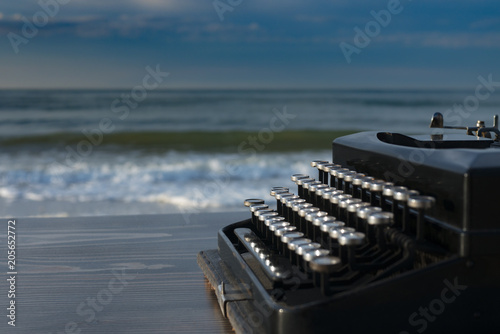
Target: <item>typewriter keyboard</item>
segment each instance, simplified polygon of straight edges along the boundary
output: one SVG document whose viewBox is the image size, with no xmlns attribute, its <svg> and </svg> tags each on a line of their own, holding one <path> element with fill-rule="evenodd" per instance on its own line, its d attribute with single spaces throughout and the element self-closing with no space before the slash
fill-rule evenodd
<svg viewBox="0 0 500 334">
<path fill-rule="evenodd" d="M 420 195 L 418 191 L 395 185 L 326 161 L 313 161 L 310 165 L 318 170 L 317 179 L 303 174 L 293 174 L 290 180 L 296 184 L 296 191 L 288 187 L 273 187 L 269 193 L 275 200 L 275 205 L 260 199 L 248 199 L 243 203 L 251 211 L 251 226 L 234 228 L 236 248 L 242 253 L 248 253 L 251 259 L 246 261 L 260 274 L 262 283 L 276 300 L 282 299 L 291 304 L 304 300 L 301 290 L 313 295 L 328 296 L 402 273 L 409 270 L 426 266 L 445 257 L 447 252 L 438 245 L 426 240 L 425 227 L 435 203 L 434 197 Z"/>
</svg>

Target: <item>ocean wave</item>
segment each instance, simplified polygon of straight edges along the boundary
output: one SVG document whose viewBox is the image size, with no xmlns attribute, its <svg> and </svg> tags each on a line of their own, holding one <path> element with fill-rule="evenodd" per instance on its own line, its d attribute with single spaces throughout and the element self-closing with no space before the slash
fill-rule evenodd
<svg viewBox="0 0 500 334">
<path fill-rule="evenodd" d="M 64 166 L 56 161 L 61 158 L 56 152 L 39 154 L 0 154 L 3 163 L 0 167 L 0 198 L 6 201 L 18 201 L 27 200 L 35 202 L 52 201 L 61 201 L 75 203 L 102 201 L 110 201 L 128 203 L 163 203 L 189 209 L 236 207 L 246 198 L 266 195 L 272 186 L 291 185 L 290 175 L 294 173 L 304 173 L 311 172 L 308 161 L 316 159 L 329 159 L 329 151 L 282 154 L 241 155 L 237 154 L 205 154 L 170 152 L 163 154 L 148 155 L 141 152 L 117 153 L 97 153 L 85 161 L 70 166 Z"/>
</svg>

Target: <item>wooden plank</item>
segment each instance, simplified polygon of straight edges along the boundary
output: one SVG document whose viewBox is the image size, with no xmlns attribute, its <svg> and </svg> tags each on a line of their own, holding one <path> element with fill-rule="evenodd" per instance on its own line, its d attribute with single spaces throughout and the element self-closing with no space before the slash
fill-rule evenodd
<svg viewBox="0 0 500 334">
<path fill-rule="evenodd" d="M 181 215 L 158 215 L 111 217 L 17 219 L 16 230 L 17 236 L 16 317 L 16 328 L 7 325 L 7 309 L 3 307 L 0 333 L 222 333 L 232 331 L 229 322 L 222 316 L 214 294 L 196 263 L 196 256 L 199 250 L 217 248 L 217 230 L 223 226 L 247 218 L 248 212 L 235 213 L 191 215 L 189 224 Z M 0 304 L 7 307 L 7 284 L 4 278 L 0 285 Z M 2 236 L 1 244 L 4 273 L 7 273 L 7 251 L 6 238 Z M 8 220 L 4 219 L 3 228 L 6 235 Z"/>
</svg>

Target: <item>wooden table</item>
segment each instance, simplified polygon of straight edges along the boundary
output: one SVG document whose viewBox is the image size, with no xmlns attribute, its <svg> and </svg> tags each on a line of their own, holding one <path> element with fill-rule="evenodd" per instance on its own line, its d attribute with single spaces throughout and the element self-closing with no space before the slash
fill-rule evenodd
<svg viewBox="0 0 500 334">
<path fill-rule="evenodd" d="M 248 212 L 191 215 L 189 224 L 182 215 L 157 215 L 74 218 L 32 218 L 16 219 L 16 327 L 9 326 L 6 308 L 9 304 L 7 277 L 7 219 L 2 219 L 1 255 L 4 278 L 0 284 L 0 296 L 1 314 L 0 333 L 201 333 L 222 333 L 231 331 L 231 325 L 222 315 L 214 294 L 195 261 L 198 251 L 217 247 L 217 232 L 220 227 L 247 218 Z"/>
</svg>

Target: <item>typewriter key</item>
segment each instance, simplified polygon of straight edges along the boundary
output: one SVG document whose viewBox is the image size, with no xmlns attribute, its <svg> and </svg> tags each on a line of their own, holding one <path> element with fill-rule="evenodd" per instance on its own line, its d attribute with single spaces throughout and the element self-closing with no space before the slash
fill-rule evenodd
<svg viewBox="0 0 500 334">
<path fill-rule="evenodd" d="M 428 196 L 411 196 L 408 200 L 408 205 L 409 207 L 417 210 L 417 222 L 416 229 L 417 241 L 423 240 L 425 217 L 425 212 L 431 208 L 435 205 L 435 198 Z"/>
<path fill-rule="evenodd" d="M 305 252 L 312 250 L 321 248 L 321 244 L 317 243 L 312 242 L 312 243 L 298 245 L 295 250 L 296 258 L 296 262 L 299 267 L 303 270 L 303 266 L 302 257 Z"/>
<path fill-rule="evenodd" d="M 264 209 L 269 209 L 269 206 L 265 204 L 252 204 L 254 205 L 250 205 L 249 208 L 252 214 L 251 218 L 252 222 L 253 225 L 256 226 L 258 222 L 258 221 L 255 214 L 256 211 Z"/>
<path fill-rule="evenodd" d="M 306 230 L 305 234 L 309 236 L 313 235 L 313 240 L 315 239 L 313 231 L 313 220 L 317 217 L 323 217 L 328 216 L 328 213 L 324 211 L 318 211 L 314 212 L 311 212 L 306 214 L 305 218 L 306 224 Z"/>
<path fill-rule="evenodd" d="M 315 160 L 310 163 L 311 167 L 317 167 L 318 169 L 318 179 L 321 180 L 322 180 L 323 176 L 323 172 L 322 171 L 319 167 L 325 164 L 326 164 L 330 163 L 328 161 L 320 160 Z"/>
<path fill-rule="evenodd" d="M 330 295 L 329 280 L 329 275 L 342 267 L 341 259 L 335 256 L 322 256 L 313 258 L 310 262 L 310 266 L 311 270 L 320 274 L 320 284 L 321 290 L 324 295 Z"/>
<path fill-rule="evenodd" d="M 361 199 L 355 198 L 342 198 L 344 199 L 339 200 L 338 206 L 338 210 L 337 219 L 345 221 L 347 220 L 348 213 L 347 208 L 349 205 L 362 202 Z"/>
<path fill-rule="evenodd" d="M 291 180 L 294 182 L 298 180 L 298 179 L 302 179 L 309 178 L 309 175 L 303 174 L 294 174 L 291 176 Z"/>
<path fill-rule="evenodd" d="M 292 264 L 296 264 L 296 256 L 295 251 L 298 246 L 303 244 L 307 244 L 311 243 L 311 239 L 305 238 L 297 238 L 299 239 L 294 239 L 288 242 L 288 245 L 287 245 L 289 253 L 289 259 Z"/>
<path fill-rule="evenodd" d="M 284 216 L 293 224 L 294 224 L 293 213 L 293 205 L 298 204 L 303 204 L 307 202 L 303 199 L 299 198 L 297 199 L 291 199 L 286 201 L 286 211 L 284 207 L 284 211 L 285 213 Z"/>
<path fill-rule="evenodd" d="M 300 232 L 287 232 L 282 235 L 280 239 L 281 241 L 282 247 L 281 251 L 283 255 L 288 256 L 289 251 L 288 248 L 288 243 L 293 240 L 301 238 L 305 237 L 304 236 L 304 234 Z"/>
<path fill-rule="evenodd" d="M 334 226 L 332 225 L 328 230 L 330 250 L 334 253 L 338 253 L 339 247 L 338 239 L 342 234 L 356 232 L 355 228 L 350 227 L 340 226 Z"/>
<path fill-rule="evenodd" d="M 280 222 L 275 222 L 270 224 L 268 228 L 269 232 L 268 236 L 269 235 L 270 237 L 271 243 L 274 247 L 276 240 L 275 235 L 275 231 L 280 228 L 287 227 L 291 225 L 289 222 L 285 221 L 278 221 Z"/>
<path fill-rule="evenodd" d="M 268 212 L 259 215 L 258 218 L 259 221 L 257 225 L 257 230 L 261 233 L 265 234 L 266 227 L 265 224 L 265 219 L 279 216 L 280 215 L 276 212 Z"/>
<path fill-rule="evenodd" d="M 304 190 L 304 185 L 311 182 L 315 182 L 316 180 L 312 178 L 305 178 L 303 179 L 299 179 L 296 181 L 294 182 L 297 184 L 298 190 L 298 194 L 301 198 L 305 198 L 306 192 L 305 188 Z"/>
<path fill-rule="evenodd" d="M 339 194 L 331 195 L 329 200 L 331 205 L 330 210 L 330 214 L 338 218 L 338 205 L 341 200 L 351 198 L 353 196 L 341 193 Z"/>
<path fill-rule="evenodd" d="M 394 213 L 393 206 L 393 196 L 394 184 L 389 182 L 387 182 L 384 186 L 382 192 L 382 209 L 385 211 L 390 211 Z"/>
<path fill-rule="evenodd" d="M 330 222 L 335 222 L 336 218 L 332 216 L 318 216 L 317 218 L 316 216 L 312 222 L 313 229 L 312 232 L 312 236 L 313 240 L 317 241 L 317 239 L 320 239 L 321 233 L 321 232 L 320 228 L 322 224 Z"/>
<path fill-rule="evenodd" d="M 362 178 L 361 187 L 361 199 L 365 202 L 370 202 L 369 194 L 369 190 L 371 185 L 375 180 L 375 178 L 369 176 Z"/>
<path fill-rule="evenodd" d="M 363 207 L 360 207 L 357 212 L 357 216 L 356 229 L 360 231 L 368 231 L 367 220 L 370 214 L 376 212 L 380 212 L 383 210 L 379 207 L 373 206 L 367 206 Z"/>
<path fill-rule="evenodd" d="M 265 227 L 264 228 L 264 235 L 266 239 L 266 240 L 271 241 L 271 236 L 269 230 L 269 226 L 273 223 L 279 222 L 281 221 L 285 221 L 287 220 L 283 217 L 279 216 L 274 216 L 276 217 L 270 217 L 265 219 L 264 222 Z"/>
<path fill-rule="evenodd" d="M 355 171 L 347 170 L 347 171 L 344 169 L 339 169 L 336 174 L 338 187 L 336 188 L 345 192 L 346 189 L 345 188 L 344 178 L 347 176 L 355 175 L 356 173 Z"/>
<path fill-rule="evenodd" d="M 292 218 L 293 218 L 292 224 L 299 227 L 300 221 L 299 211 L 304 208 L 310 208 L 314 206 L 310 203 L 298 203 L 292 205 L 293 214 Z"/>
<path fill-rule="evenodd" d="M 245 207 L 250 207 L 251 205 L 258 204 L 263 204 L 266 202 L 262 199 L 245 199 L 244 204 Z"/>
<path fill-rule="evenodd" d="M 362 178 L 366 176 L 365 174 L 359 173 L 353 172 L 355 173 L 349 173 L 344 176 L 344 185 L 343 189 L 346 194 L 349 194 L 354 196 L 353 187 L 353 183 L 354 177 Z"/>
<path fill-rule="evenodd" d="M 343 262 L 347 260 L 347 264 L 348 263 L 351 270 L 356 270 L 355 247 L 365 244 L 365 234 L 360 232 L 351 232 L 347 233 L 344 233 L 339 236 L 338 240 L 340 247 L 340 257 Z"/>
<path fill-rule="evenodd" d="M 289 190 L 289 188 L 287 187 L 273 187 L 270 192 L 270 195 L 274 197 L 275 196 L 277 192 L 288 192 Z"/>
<path fill-rule="evenodd" d="M 345 227 L 345 223 L 341 221 L 323 221 L 319 227 L 320 233 L 321 242 L 320 243 L 329 249 L 331 249 L 332 244 L 331 244 L 329 236 L 329 231 L 332 229 L 337 228 L 341 228 Z"/>
<path fill-rule="evenodd" d="M 352 196 L 356 198 L 361 198 L 362 196 L 362 187 L 363 179 L 368 176 L 364 175 L 366 174 L 359 173 L 352 176 Z"/>
<path fill-rule="evenodd" d="M 330 185 L 340 190 L 342 190 L 341 187 L 341 182 L 339 182 L 339 176 L 338 178 L 339 173 L 342 174 L 346 172 L 350 172 L 351 171 L 347 168 L 332 168 L 330 171 L 330 175 L 333 176 L 333 180 L 330 181 L 334 183 Z"/>
<path fill-rule="evenodd" d="M 347 226 L 349 226 L 357 228 L 357 210 L 363 207 L 371 206 L 370 203 L 366 202 L 356 202 L 354 203 L 350 203 L 347 207 L 347 217 L 345 221 Z"/>
<path fill-rule="evenodd" d="M 386 182 L 382 180 L 374 180 L 370 185 L 370 189 L 369 187 L 370 193 L 370 202 L 372 206 L 377 206 L 382 207 L 382 200 L 383 202 L 382 196 L 382 192 Z"/>
<path fill-rule="evenodd" d="M 306 231 L 307 222 L 306 222 L 305 218 L 308 213 L 311 213 L 320 211 L 320 209 L 316 207 L 307 207 L 309 208 L 304 208 L 300 209 L 298 213 L 299 217 L 299 224 L 298 226 L 300 231 L 307 234 Z"/>
<path fill-rule="evenodd" d="M 322 160 L 313 160 L 312 162 L 311 160 L 310 166 L 312 167 L 316 167 L 318 163 L 328 163 L 328 161 Z"/>
<path fill-rule="evenodd" d="M 281 197 L 281 198 L 278 202 L 277 200 L 278 213 L 283 216 L 287 214 L 287 202 L 290 201 L 298 199 L 300 199 L 300 197 L 296 195 L 291 195 L 293 196 L 287 196 Z"/>
<path fill-rule="evenodd" d="M 312 276 L 312 272 L 309 266 L 310 261 L 317 257 L 329 255 L 329 251 L 325 249 L 319 248 L 320 249 L 315 249 L 307 251 L 303 254 L 302 259 L 303 257 L 303 262 L 302 267 L 303 265 L 304 270 L 310 279 Z"/>
<path fill-rule="evenodd" d="M 375 238 L 372 238 L 372 242 L 376 241 L 378 246 L 380 250 L 385 251 L 387 248 L 384 232 L 385 229 L 393 224 L 393 214 L 390 212 L 373 212 L 369 214 L 367 221 L 369 225 L 374 226 L 375 230 Z M 369 239 L 372 237 L 369 235 Z"/>
<path fill-rule="evenodd" d="M 297 228 L 294 226 L 288 225 L 290 226 L 281 227 L 277 228 L 274 232 L 274 239 L 273 244 L 278 251 L 279 251 L 282 249 L 281 236 L 286 233 L 293 232 L 295 232 Z"/>
<path fill-rule="evenodd" d="M 325 175 L 324 169 L 325 167 L 326 166 L 331 164 L 328 162 L 319 162 L 316 165 L 317 170 L 318 168 L 318 180 L 322 182 L 323 183 L 327 183 L 328 181 L 327 176 L 328 178 L 328 174 Z"/>
</svg>

